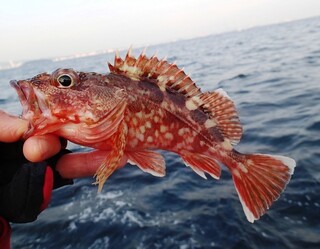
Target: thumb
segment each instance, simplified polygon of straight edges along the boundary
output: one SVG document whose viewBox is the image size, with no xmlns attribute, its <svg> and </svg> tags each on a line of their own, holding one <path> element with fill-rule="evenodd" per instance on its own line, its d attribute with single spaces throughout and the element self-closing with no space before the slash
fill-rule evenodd
<svg viewBox="0 0 320 249">
<path fill-rule="evenodd" d="M 0 126 L 0 137 L 0 141 L 5 142 L 12 142 L 17 141 L 22 138 L 23 135 L 28 128 L 28 123 L 27 121 L 14 116 L 10 115 L 5 112 L 1 110 L 0 111 L 0 121 L 1 119 Z"/>
</svg>

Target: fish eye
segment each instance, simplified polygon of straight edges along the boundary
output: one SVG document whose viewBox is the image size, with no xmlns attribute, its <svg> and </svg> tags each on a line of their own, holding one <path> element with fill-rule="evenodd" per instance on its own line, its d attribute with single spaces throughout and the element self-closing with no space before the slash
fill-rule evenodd
<svg viewBox="0 0 320 249">
<path fill-rule="evenodd" d="M 61 88 L 69 88 L 73 86 L 74 85 L 74 81 L 72 77 L 70 75 L 66 74 L 64 74 L 60 75 L 57 79 L 57 83 L 58 82 Z"/>
</svg>

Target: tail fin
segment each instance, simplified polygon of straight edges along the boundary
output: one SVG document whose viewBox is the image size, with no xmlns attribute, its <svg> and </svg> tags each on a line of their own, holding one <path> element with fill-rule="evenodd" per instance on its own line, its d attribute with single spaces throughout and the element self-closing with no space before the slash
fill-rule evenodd
<svg viewBox="0 0 320 249">
<path fill-rule="evenodd" d="M 269 208 L 275 200 L 277 200 L 289 181 L 296 165 L 295 161 L 290 158 L 282 156 L 278 156 L 258 154 L 252 154 L 250 155 L 242 155 L 245 159 L 232 166 L 231 170 L 234 183 L 246 216 L 249 222 L 253 223 L 253 222 L 261 217 Z"/>
</svg>

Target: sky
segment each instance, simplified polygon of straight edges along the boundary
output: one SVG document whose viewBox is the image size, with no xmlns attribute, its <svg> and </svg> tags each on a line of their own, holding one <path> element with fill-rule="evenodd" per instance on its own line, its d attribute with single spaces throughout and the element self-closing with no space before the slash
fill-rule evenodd
<svg viewBox="0 0 320 249">
<path fill-rule="evenodd" d="M 0 0 L 0 62 L 51 58 L 111 49 L 145 46 L 155 44 L 225 32 L 246 29 L 251 27 L 301 19 L 320 15 L 320 0 L 155 0 L 57 0 L 53 1 L 33 0 Z"/>
</svg>

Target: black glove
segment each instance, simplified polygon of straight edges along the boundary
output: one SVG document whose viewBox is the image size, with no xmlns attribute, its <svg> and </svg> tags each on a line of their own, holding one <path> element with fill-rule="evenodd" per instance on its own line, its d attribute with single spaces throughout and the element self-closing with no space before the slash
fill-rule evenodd
<svg viewBox="0 0 320 249">
<path fill-rule="evenodd" d="M 48 205 L 51 198 L 52 189 L 63 186 L 67 184 L 72 184 L 72 180 L 63 179 L 54 168 L 59 158 L 70 151 L 63 149 L 57 155 L 45 161 L 37 163 L 31 163 L 27 161 L 22 152 L 23 142 L 21 141 L 12 143 L 0 143 L 0 215 L 8 221 L 10 222 L 23 223 L 34 221 L 42 210 L 43 211 Z"/>
</svg>

